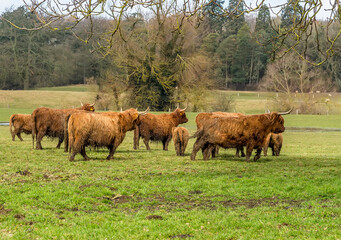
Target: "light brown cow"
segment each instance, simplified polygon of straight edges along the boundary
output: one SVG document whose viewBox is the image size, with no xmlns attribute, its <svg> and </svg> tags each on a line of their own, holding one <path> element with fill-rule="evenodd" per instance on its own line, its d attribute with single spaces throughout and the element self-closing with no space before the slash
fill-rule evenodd
<svg viewBox="0 0 341 240">
<path fill-rule="evenodd" d="M 196 116 L 196 120 L 197 130 L 198 130 L 204 126 L 211 118 L 228 117 L 238 117 L 245 116 L 245 114 L 239 113 L 218 112 L 217 112 L 214 112 L 210 113 L 200 113 Z M 217 145 L 209 145 L 209 146 L 202 150 L 203 155 L 205 155 L 205 159 L 208 159 L 211 154 L 213 159 L 219 152 L 219 146 Z M 236 148 L 236 157 L 239 157 L 239 152 L 241 152 L 241 156 L 245 158 L 245 154 L 242 146 Z"/>
<path fill-rule="evenodd" d="M 198 138 L 194 144 L 191 156 L 191 160 L 195 160 L 196 154 L 199 150 L 209 146 L 210 145 L 217 145 L 226 148 L 246 146 L 246 161 L 250 162 L 250 157 L 254 148 L 258 150 L 254 158 L 254 162 L 260 158 L 260 154 L 265 141 L 266 136 L 271 132 L 274 133 L 281 133 L 285 131 L 284 118 L 280 115 L 289 114 L 292 110 L 284 113 L 278 113 L 274 112 L 269 114 L 252 115 L 242 116 L 237 118 L 225 117 L 214 118 L 210 119 L 208 124 L 203 126 L 203 128 L 198 130 L 194 136 Z M 207 159 L 204 154 L 204 159 Z"/>
<path fill-rule="evenodd" d="M 187 109 L 181 109 L 177 108 L 174 112 L 167 114 L 163 114 L 157 115 L 149 113 L 145 115 L 140 117 L 140 124 L 136 128 L 134 132 L 134 149 L 139 149 L 139 138 L 142 137 L 147 150 L 150 150 L 149 144 L 149 140 L 156 141 L 161 141 L 163 145 L 163 150 L 168 150 L 168 145 L 172 137 L 172 127 L 176 127 L 180 124 L 188 122 L 185 111 Z"/>
<path fill-rule="evenodd" d="M 185 151 L 189 140 L 189 133 L 187 129 L 183 127 L 173 127 L 172 130 L 172 136 L 176 152 L 177 156 L 184 156 Z"/>
<path fill-rule="evenodd" d="M 33 146 L 34 144 L 34 138 L 36 138 L 36 149 L 42 149 L 41 141 L 44 136 L 55 137 L 59 139 L 57 146 L 59 148 L 64 139 L 64 127 L 66 116 L 71 113 L 75 112 L 78 110 L 83 110 L 92 112 L 95 111 L 94 104 L 82 104 L 81 108 L 65 109 L 53 109 L 45 107 L 36 108 L 31 115 L 32 123 L 32 134 Z"/>
<path fill-rule="evenodd" d="M 275 156 L 279 156 L 282 147 L 283 141 L 283 137 L 281 133 L 277 134 L 273 133 L 269 133 L 265 140 L 264 146 L 263 149 L 264 156 L 267 156 L 267 151 L 269 146 L 272 150 L 272 155 Z"/>
<path fill-rule="evenodd" d="M 125 137 L 126 132 L 135 129 L 139 116 L 146 114 L 146 111 L 142 113 L 138 113 L 137 110 L 132 108 L 120 113 L 115 112 L 97 113 L 75 113 L 70 116 L 68 123 L 68 129 L 70 153 L 69 161 L 74 161 L 75 155 L 79 153 L 83 156 L 84 160 L 90 160 L 85 151 L 85 147 L 89 145 L 97 147 L 107 147 L 109 150 L 108 160 L 112 159 L 117 147 L 121 144 Z"/>
<path fill-rule="evenodd" d="M 17 136 L 22 142 L 23 140 L 21 136 L 21 133 L 30 134 L 32 133 L 32 128 L 31 115 L 29 114 L 14 114 L 10 116 L 9 125 L 10 132 L 12 137 L 12 141 L 15 141 L 15 136 Z"/>
</svg>

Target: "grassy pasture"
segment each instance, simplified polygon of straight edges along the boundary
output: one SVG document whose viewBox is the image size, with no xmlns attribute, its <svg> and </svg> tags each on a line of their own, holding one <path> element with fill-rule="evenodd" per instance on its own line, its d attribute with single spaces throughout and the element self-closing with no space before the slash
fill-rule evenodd
<svg viewBox="0 0 341 240">
<path fill-rule="evenodd" d="M 91 161 L 84 162 L 78 154 L 75 162 L 69 162 L 67 153 L 55 148 L 58 141 L 44 138 L 42 144 L 44 149 L 40 151 L 32 149 L 31 136 L 23 134 L 24 142 L 16 141 L 12 143 L 8 126 L 0 126 L 0 239 L 291 239 L 341 239 L 341 177 L 340 159 L 341 131 L 322 131 L 322 129 L 341 128 L 341 115 L 318 116 L 306 115 L 285 115 L 285 125 L 288 129 L 284 134 L 284 145 L 280 157 L 262 156 L 258 162 L 246 163 L 244 159 L 234 157 L 234 149 L 222 150 L 215 160 L 203 161 L 199 152 L 196 161 L 189 160 L 194 140 L 190 141 L 185 157 L 176 157 L 172 141 L 168 151 L 162 151 L 162 143 L 151 143 L 152 151 L 146 151 L 142 141 L 140 141 L 140 150 L 133 150 L 133 133 L 129 132 L 110 162 L 105 159 L 109 152 L 105 149 L 94 150 L 86 149 Z M 43 106 L 60 107 L 73 105 L 78 106 L 79 100 L 92 102 L 95 93 L 81 92 L 71 92 L 65 90 L 41 91 L 42 90 L 23 92 L 16 96 L 16 91 L 0 91 L 0 121 L 8 121 L 9 116 L 14 113 L 31 113 L 35 107 Z M 255 93 L 243 93 L 236 97 L 236 109 L 248 113 L 262 113 L 268 97 Z M 186 113 L 190 121 L 184 125 L 193 134 L 196 128 L 194 120 L 197 113 Z M 292 131 L 289 127 L 301 127 L 320 128 L 320 131 Z"/>
<path fill-rule="evenodd" d="M 288 131 L 284 133 L 284 146 L 280 157 L 264 156 L 256 163 L 246 163 L 243 159 L 234 157 L 234 149 L 222 150 L 218 158 L 204 162 L 199 152 L 196 161 L 190 161 L 189 157 L 194 141 L 190 141 L 185 157 L 177 157 L 172 143 L 168 152 L 162 151 L 162 144 L 152 143 L 150 152 L 146 151 L 141 140 L 139 151 L 132 150 L 132 132 L 128 133 L 115 155 L 115 159 L 111 161 L 104 160 L 108 153 L 107 149 L 93 150 L 87 149 L 91 161 L 84 162 L 79 154 L 76 158 L 76 162 L 69 162 L 67 153 L 55 148 L 58 141 L 44 138 L 42 151 L 32 149 L 32 141 L 30 135 L 24 135 L 24 142 L 10 140 L 9 128 L 2 126 L 0 130 L 0 239 L 208 239 L 337 239 L 341 237 L 341 186 L 340 150 L 341 132 L 300 132 Z M 194 113 L 189 113 L 187 127 L 194 133 Z M 286 124 L 294 126 L 298 116 L 285 116 Z M 330 121 L 335 122 L 333 126 L 339 126 L 339 118 Z M 316 127 L 324 127 L 323 123 L 319 124 L 315 121 Z"/>
</svg>

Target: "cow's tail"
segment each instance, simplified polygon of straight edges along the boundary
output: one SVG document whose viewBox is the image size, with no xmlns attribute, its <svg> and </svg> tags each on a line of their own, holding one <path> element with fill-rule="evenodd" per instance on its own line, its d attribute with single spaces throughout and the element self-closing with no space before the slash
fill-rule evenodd
<svg viewBox="0 0 341 240">
<path fill-rule="evenodd" d="M 70 121 L 70 118 L 71 114 L 67 120 L 67 128 L 68 144 L 68 152 L 71 153 L 71 149 L 73 145 L 74 147 L 74 140 L 73 127 L 74 129 L 72 118 Z"/>
<path fill-rule="evenodd" d="M 13 115 L 11 115 L 9 122 L 9 129 L 13 140 L 14 140 L 13 131 L 12 127 L 14 123 L 14 119 L 15 115 L 14 113 Z"/>
<path fill-rule="evenodd" d="M 69 142 L 68 127 L 68 123 L 71 116 L 71 114 L 70 114 L 66 116 L 64 123 L 64 152 L 66 152 L 70 151 L 69 146 Z"/>
<path fill-rule="evenodd" d="M 191 139 L 194 138 L 198 138 L 202 136 L 204 132 L 203 129 L 204 131 L 203 127 L 198 129 L 197 129 L 196 133 L 192 136 L 188 137 Z"/>
<path fill-rule="evenodd" d="M 34 111 L 31 115 L 32 132 L 32 140 L 33 150 L 34 148 L 34 143 L 37 131 L 36 126 L 36 112 Z"/>
</svg>

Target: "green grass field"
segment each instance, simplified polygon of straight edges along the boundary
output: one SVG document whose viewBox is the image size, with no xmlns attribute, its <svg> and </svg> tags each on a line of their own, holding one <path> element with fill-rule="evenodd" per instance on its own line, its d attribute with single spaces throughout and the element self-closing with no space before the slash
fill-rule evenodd
<svg viewBox="0 0 341 240">
<path fill-rule="evenodd" d="M 152 151 L 146 151 L 142 141 L 140 141 L 140 150 L 133 150 L 133 133 L 129 132 L 110 162 L 105 159 L 109 152 L 105 149 L 94 150 L 86 149 L 91 161 L 82 161 L 81 155 L 76 155 L 76 162 L 69 162 L 67 153 L 55 148 L 57 141 L 45 138 L 42 143 L 44 150 L 32 150 L 32 140 L 30 135 L 23 135 L 24 141 L 11 141 L 8 126 L 0 126 L 0 239 L 206 239 L 341 239 L 341 177 L 340 159 L 341 131 L 323 131 L 332 128 L 341 128 L 341 115 L 322 116 L 302 115 L 285 116 L 285 127 L 304 127 L 319 128 L 319 131 L 297 131 L 289 130 L 284 133 L 284 145 L 280 157 L 262 156 L 258 162 L 246 163 L 244 159 L 234 157 L 234 149 L 221 150 L 218 158 L 204 161 L 200 152 L 196 161 L 191 161 L 189 156 L 195 139 L 191 139 L 185 157 L 176 157 L 172 141 L 168 151 L 162 151 L 162 143 L 151 143 Z M 195 129 L 194 119 L 197 113 L 188 113 L 189 122 L 184 125 L 193 133 Z M 7 120 L 11 111 L 0 111 L 0 119 Z M 30 112 L 31 104 L 28 108 L 18 104 L 17 109 Z"/>
</svg>

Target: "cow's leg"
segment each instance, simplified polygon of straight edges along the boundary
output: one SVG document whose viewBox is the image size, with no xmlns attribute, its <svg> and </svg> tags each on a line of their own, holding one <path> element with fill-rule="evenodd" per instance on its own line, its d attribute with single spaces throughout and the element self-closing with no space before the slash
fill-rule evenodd
<svg viewBox="0 0 341 240">
<path fill-rule="evenodd" d="M 193 148 L 191 155 L 191 159 L 190 157 L 191 160 L 195 160 L 196 155 L 199 150 L 204 148 L 204 144 L 205 144 L 204 140 L 200 139 L 202 138 L 197 138 L 196 142 L 194 143 Z"/>
<path fill-rule="evenodd" d="M 45 135 L 45 131 L 40 131 L 37 133 L 36 140 L 36 149 L 41 150 L 42 148 L 41 142 L 44 135 Z"/>
<path fill-rule="evenodd" d="M 58 143 L 56 147 L 58 149 L 60 149 L 60 147 L 64 139 L 64 136 L 61 137 L 60 135 L 58 138 Z"/>
<path fill-rule="evenodd" d="M 163 150 L 168 151 L 168 147 L 170 140 L 171 142 L 172 137 L 171 133 L 166 139 L 162 141 L 163 145 Z"/>
<path fill-rule="evenodd" d="M 180 156 L 181 152 L 181 146 L 179 142 L 175 143 L 175 148 L 177 156 Z"/>
<path fill-rule="evenodd" d="M 134 134 L 133 145 L 133 149 L 135 149 L 135 150 L 139 149 L 139 141 L 140 137 L 139 132 L 139 128 L 137 125 L 134 130 Z"/>
<path fill-rule="evenodd" d="M 183 142 L 180 142 L 180 156 L 184 156 L 185 149 L 184 144 Z"/>
<path fill-rule="evenodd" d="M 261 147 L 259 148 L 257 148 L 256 154 L 254 158 L 254 161 L 257 161 L 260 157 L 262 149 Z"/>
<path fill-rule="evenodd" d="M 74 159 L 77 153 L 81 153 L 83 156 L 85 160 L 85 158 L 83 154 L 87 155 L 85 153 L 85 148 L 83 153 L 80 152 L 83 150 L 80 142 L 78 139 L 74 139 L 73 143 L 70 146 L 70 152 L 71 152 L 70 154 L 69 161 L 74 161 Z"/>
<path fill-rule="evenodd" d="M 150 150 L 149 143 L 149 137 L 145 137 L 144 139 L 143 137 L 143 141 L 145 145 L 147 150 Z"/>
<path fill-rule="evenodd" d="M 236 157 L 240 157 L 239 152 L 241 153 L 241 157 L 245 157 L 245 155 L 243 147 L 241 146 L 242 147 L 237 147 L 236 150 Z"/>
<path fill-rule="evenodd" d="M 69 138 L 67 132 L 65 136 L 64 134 L 64 152 L 68 152 L 69 142 Z"/>
<path fill-rule="evenodd" d="M 21 141 L 23 141 L 23 138 L 21 137 L 21 133 L 19 132 L 16 134 L 17 136 L 20 140 Z"/>
<path fill-rule="evenodd" d="M 254 149 L 253 145 L 247 145 L 246 148 L 246 161 L 249 162 L 250 162 L 250 158 L 253 150 Z"/>
<path fill-rule="evenodd" d="M 91 159 L 87 156 L 85 149 L 85 146 L 82 146 L 81 148 L 81 152 L 80 152 L 86 162 L 87 161 Z"/>
<path fill-rule="evenodd" d="M 111 145 L 107 148 L 109 149 L 109 154 L 106 159 L 109 160 L 113 159 L 113 156 L 116 149 L 114 146 L 115 145 Z"/>
</svg>

